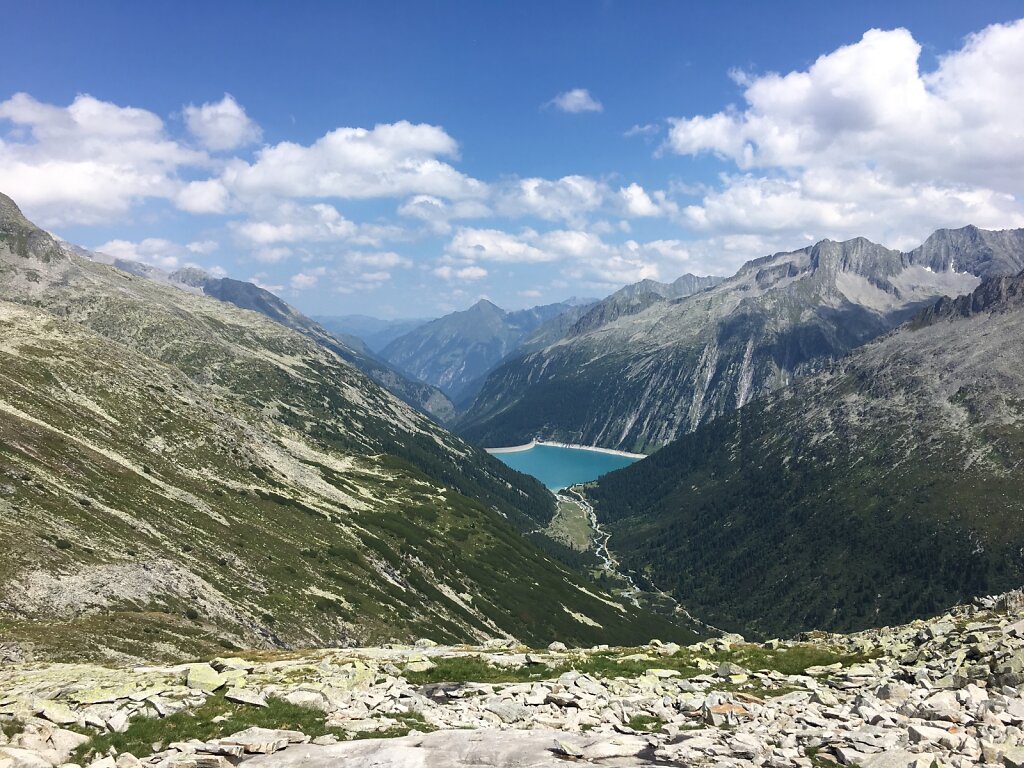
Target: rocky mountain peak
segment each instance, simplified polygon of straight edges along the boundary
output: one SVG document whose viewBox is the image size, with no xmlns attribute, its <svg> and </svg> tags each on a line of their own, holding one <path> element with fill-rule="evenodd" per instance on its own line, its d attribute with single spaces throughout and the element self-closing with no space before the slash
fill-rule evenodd
<svg viewBox="0 0 1024 768">
<path fill-rule="evenodd" d="M 906 263 L 925 267 L 936 272 L 948 271 L 969 272 L 983 278 L 1018 274 L 1024 267 L 1024 229 L 998 230 L 984 230 L 971 225 L 956 229 L 940 229 L 927 238 L 922 245 L 905 255 Z"/>
<path fill-rule="evenodd" d="M 53 237 L 30 222 L 23 214 L 15 202 L 0 192 L 0 243 L 7 245 L 13 253 L 23 258 L 32 259 L 48 263 L 63 260 L 66 256 Z"/>
<path fill-rule="evenodd" d="M 0 192 L 0 225 L 5 231 L 14 224 L 24 227 L 31 226 L 17 205 L 11 198 Z"/>
<path fill-rule="evenodd" d="M 880 278 L 899 272 L 902 267 L 900 252 L 884 247 L 861 236 L 845 241 L 822 240 L 810 248 L 808 254 L 811 272 L 824 272 L 831 275 L 850 272 L 869 278 Z"/>
<path fill-rule="evenodd" d="M 215 279 L 210 274 L 199 268 L 195 267 L 185 267 L 174 272 L 169 276 L 171 281 L 177 283 L 188 286 L 198 288 L 202 288 Z"/>
<path fill-rule="evenodd" d="M 485 298 L 479 300 L 466 311 L 468 312 L 492 315 L 504 316 L 507 312 L 489 300 Z"/>
</svg>

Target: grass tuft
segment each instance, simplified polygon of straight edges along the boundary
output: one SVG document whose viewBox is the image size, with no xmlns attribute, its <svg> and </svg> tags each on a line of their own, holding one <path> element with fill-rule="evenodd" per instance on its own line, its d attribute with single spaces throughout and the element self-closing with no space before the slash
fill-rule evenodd
<svg viewBox="0 0 1024 768">
<path fill-rule="evenodd" d="M 249 727 L 298 730 L 312 737 L 333 733 L 341 735 L 326 726 L 324 713 L 292 704 L 280 699 L 270 698 L 266 709 L 227 701 L 221 693 L 208 698 L 204 704 L 195 710 L 178 712 L 163 718 L 139 718 L 132 721 L 125 732 L 98 735 L 77 749 L 73 756 L 74 762 L 85 764 L 91 755 L 106 754 L 111 746 L 119 752 L 128 752 L 140 758 L 151 755 L 153 743 L 161 743 L 165 749 L 170 743 L 192 739 L 209 740 L 227 736 Z M 212 722 L 217 716 L 226 716 L 226 721 Z"/>
</svg>

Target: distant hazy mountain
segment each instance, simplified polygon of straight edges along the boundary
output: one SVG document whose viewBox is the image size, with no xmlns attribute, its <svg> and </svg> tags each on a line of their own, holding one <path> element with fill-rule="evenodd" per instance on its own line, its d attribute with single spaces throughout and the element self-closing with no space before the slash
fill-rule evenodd
<svg viewBox="0 0 1024 768">
<path fill-rule="evenodd" d="M 394 340 L 381 351 L 381 356 L 397 367 L 419 380 L 435 385 L 454 399 L 459 399 L 466 387 L 484 375 L 520 345 L 528 336 L 544 323 L 573 308 L 577 302 L 573 300 L 508 313 L 488 300 L 482 300 L 467 310 L 453 313 L 429 322 Z"/>
<path fill-rule="evenodd" d="M 290 327 L 289 308 L 237 281 L 208 283 L 196 274 L 187 277 L 224 301 L 80 257 L 25 219 L 12 201 L 0 194 L 0 549 L 0 624 L 7 635 L 52 648 L 72 634 L 90 641 L 59 648 L 61 656 L 191 658 L 234 646 L 338 645 L 431 637 L 451 641 L 511 635 L 538 646 L 552 641 L 638 643 L 670 626 L 569 572 L 519 533 L 550 521 L 555 500 L 540 484 L 465 443 L 382 388 L 323 342 Z M 259 312 L 243 310 L 234 303 L 258 305 Z"/>
<path fill-rule="evenodd" d="M 943 295 L 955 296 L 972 291 L 982 278 L 1023 267 L 1024 243 L 1020 232 L 987 232 L 972 228 L 937 231 L 923 246 L 907 254 L 859 238 L 841 243 L 827 240 L 806 248 L 750 261 L 733 277 L 684 298 L 667 298 L 643 284 L 621 291 L 591 309 L 563 337 L 543 349 L 507 361 L 488 377 L 470 411 L 460 420 L 460 433 L 483 445 L 517 444 L 535 437 L 649 452 L 718 416 L 778 388 L 891 329 Z"/>
<path fill-rule="evenodd" d="M 355 315 L 334 316 L 316 315 L 312 318 L 331 333 L 352 336 L 360 338 L 371 351 L 379 352 L 393 340 L 429 322 L 433 318 L 388 320 L 364 315 L 354 314 Z"/>
<path fill-rule="evenodd" d="M 611 547 L 627 566 L 678 597 L 688 608 L 716 625 L 762 636 L 783 636 L 808 628 L 847 629 L 884 625 L 934 613 L 950 602 L 1018 587 L 1024 580 L 1024 380 L 1024 276 L 986 279 L 971 295 L 942 299 L 891 334 L 858 349 L 828 369 L 720 417 L 629 468 L 603 478 L 591 493 L 600 517 L 611 526 Z M 939 232 L 906 260 L 911 264 L 922 258 L 933 268 L 1016 269 L 1020 263 L 1022 232 L 985 233 L 974 229 Z"/>
</svg>

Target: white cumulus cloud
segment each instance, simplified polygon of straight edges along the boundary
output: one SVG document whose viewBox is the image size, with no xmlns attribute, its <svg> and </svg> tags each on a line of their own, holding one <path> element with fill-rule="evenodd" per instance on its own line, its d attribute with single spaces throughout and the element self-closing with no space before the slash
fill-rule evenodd
<svg viewBox="0 0 1024 768">
<path fill-rule="evenodd" d="M 1024 101 L 1020 97 L 1024 74 L 1024 21 L 993 25 L 967 38 L 961 48 L 941 56 L 934 71 L 921 70 L 920 45 L 906 29 L 867 31 L 860 40 L 819 57 L 808 69 L 781 74 L 733 75 L 744 90 L 745 107 L 712 114 L 672 119 L 665 150 L 684 155 L 711 153 L 736 166 L 738 172 L 725 174 L 721 185 L 681 212 L 683 224 L 709 234 L 787 233 L 806 240 L 862 234 L 891 245 L 913 244 L 937 227 L 973 223 L 984 227 L 1024 226 L 1020 181 L 1024 176 Z"/>
<path fill-rule="evenodd" d="M 455 280 L 465 282 L 473 281 L 481 279 L 488 275 L 487 269 L 477 266 L 455 267 L 448 265 L 443 265 L 434 269 L 433 272 L 437 276 L 449 281 Z"/>
<path fill-rule="evenodd" d="M 567 113 L 603 112 L 603 104 L 591 95 L 588 89 L 582 88 L 576 88 L 559 94 L 549 101 L 548 105 Z"/>
<path fill-rule="evenodd" d="M 571 175 L 554 180 L 532 177 L 505 184 L 497 193 L 496 207 L 499 213 L 509 217 L 532 216 L 549 221 L 562 221 L 578 224 L 584 220 L 587 215 L 600 208 L 604 203 L 609 191 L 605 184 L 589 177 L 578 175 Z"/>
<path fill-rule="evenodd" d="M 200 241 L 193 241 L 186 244 L 187 250 L 193 253 L 204 255 L 208 255 L 216 251 L 219 246 L 216 240 L 204 240 Z"/>
<path fill-rule="evenodd" d="M 501 230 L 489 229 L 460 228 L 447 246 L 447 253 L 451 256 L 468 261 L 486 261 L 512 263 L 531 263 L 552 261 L 558 258 L 556 254 L 544 252 L 521 238 Z"/>
<path fill-rule="evenodd" d="M 433 271 L 441 277 L 455 276 L 458 270 L 476 266 L 481 262 L 512 264 L 554 263 L 563 275 L 578 283 L 583 282 L 594 288 L 613 287 L 648 278 L 657 279 L 661 273 L 661 264 L 671 263 L 673 273 L 688 256 L 683 245 L 677 241 L 656 241 L 646 244 L 630 240 L 623 243 L 607 243 L 597 233 L 581 230 L 559 229 L 541 233 L 528 228 L 517 234 L 493 229 L 477 229 L 463 228 L 458 231 L 447 246 L 442 265 Z"/>
<path fill-rule="evenodd" d="M 676 203 L 669 199 L 664 191 L 659 190 L 649 193 L 640 185 L 636 183 L 632 183 L 626 187 L 620 188 L 618 192 L 619 200 L 626 215 L 634 217 L 656 217 L 674 214 L 678 209 Z"/>
<path fill-rule="evenodd" d="M 183 262 L 191 252 L 187 247 L 163 238 L 147 238 L 141 241 L 136 242 L 120 239 L 109 240 L 93 250 L 113 258 L 139 262 L 170 271 L 182 266 Z"/>
<path fill-rule="evenodd" d="M 290 141 L 259 149 L 252 163 L 237 158 L 227 164 L 221 179 L 230 192 L 243 199 L 252 199 L 264 196 L 323 198 L 372 198 L 425 194 L 450 199 L 477 198 L 486 192 L 486 185 L 461 173 L 441 158 L 455 158 L 458 153 L 457 142 L 439 126 L 401 122 L 378 125 L 371 129 L 345 127 L 333 130 L 307 147 Z"/>
<path fill-rule="evenodd" d="M 124 216 L 137 202 L 149 198 L 175 198 L 181 186 L 176 174 L 181 167 L 205 165 L 209 159 L 204 153 L 189 149 L 166 135 L 162 119 L 145 109 L 115 105 L 84 94 L 65 107 L 40 102 L 24 92 L 0 102 L 0 128 L 14 126 L 6 135 L 0 134 L 0 187 L 20 204 L 33 219 L 45 226 L 63 226 L 69 224 L 95 224 Z"/>
<path fill-rule="evenodd" d="M 311 289 L 317 285 L 319 281 L 327 272 L 326 268 L 322 266 L 301 271 L 293 275 L 289 281 L 289 286 L 294 290 L 299 291 Z"/>
<path fill-rule="evenodd" d="M 244 109 L 230 94 L 225 94 L 221 101 L 197 106 L 190 104 L 184 108 L 183 113 L 187 128 L 205 148 L 215 151 L 230 150 L 259 141 L 263 135 L 259 126 L 249 118 Z"/>
</svg>

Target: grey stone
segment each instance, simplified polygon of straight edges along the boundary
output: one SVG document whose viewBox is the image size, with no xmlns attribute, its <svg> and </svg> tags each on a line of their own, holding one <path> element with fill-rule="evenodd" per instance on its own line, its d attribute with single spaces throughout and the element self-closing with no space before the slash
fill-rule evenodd
<svg viewBox="0 0 1024 768">
<path fill-rule="evenodd" d="M 324 693 L 320 691 L 309 689 L 299 689 L 286 692 L 281 697 L 286 701 L 294 705 L 329 713 L 332 709 L 332 705 Z"/>
<path fill-rule="evenodd" d="M 742 675 L 747 673 L 749 671 L 740 666 L 730 662 L 721 662 L 718 666 L 715 672 L 716 676 L 724 678 L 734 675 Z"/>
<path fill-rule="evenodd" d="M 288 750 L 272 756 L 258 756 L 246 761 L 245 768 L 365 768 L 376 765 L 388 768 L 543 768 L 566 768 L 568 754 L 552 747 L 558 740 L 588 754 L 610 753 L 622 755 L 630 751 L 634 745 L 614 742 L 627 736 L 590 734 L 583 736 L 573 735 L 570 743 L 562 732 L 543 729 L 531 730 L 449 730 L 394 739 L 349 742 L 323 747 L 308 746 L 300 750 Z M 628 765 L 650 765 L 630 757 Z"/>
<path fill-rule="evenodd" d="M 286 747 L 291 743 L 300 743 L 306 741 L 308 737 L 298 731 L 260 728 L 252 727 L 232 734 L 219 740 L 220 743 L 228 745 L 239 745 L 243 747 L 245 752 L 251 754 L 272 754 Z"/>
<path fill-rule="evenodd" d="M 529 709 L 525 706 L 515 701 L 496 699 L 492 699 L 485 703 L 484 707 L 485 711 L 491 712 L 496 715 L 505 723 L 511 723 L 525 720 L 529 715 Z"/>
<path fill-rule="evenodd" d="M 10 768 L 52 768 L 52 764 L 48 761 L 37 752 L 10 746 L 0 747 L 0 760 L 7 759 L 11 761 Z"/>
<path fill-rule="evenodd" d="M 211 693 L 216 691 L 225 685 L 227 681 L 225 677 L 208 664 L 193 664 L 188 666 L 186 673 L 186 684 L 188 688 Z"/>
<path fill-rule="evenodd" d="M 231 688 L 225 693 L 225 697 L 228 701 L 245 704 L 258 707 L 264 707 L 268 706 L 266 698 L 263 694 L 255 690 L 246 688 Z"/>
<path fill-rule="evenodd" d="M 861 768 L 931 768 L 935 758 L 933 755 L 925 753 L 915 753 L 904 750 L 893 749 L 879 753 L 865 756 L 861 758 L 858 764 Z"/>
</svg>

